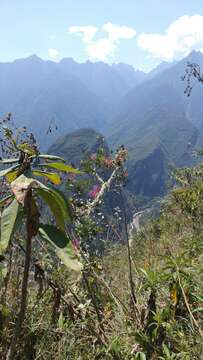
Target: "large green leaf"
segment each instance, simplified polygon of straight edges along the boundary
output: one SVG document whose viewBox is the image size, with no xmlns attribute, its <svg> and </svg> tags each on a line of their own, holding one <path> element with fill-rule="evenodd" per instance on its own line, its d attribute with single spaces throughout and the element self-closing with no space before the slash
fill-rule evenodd
<svg viewBox="0 0 203 360">
<path fill-rule="evenodd" d="M 51 187 L 44 186 L 42 183 L 41 186 L 37 187 L 35 190 L 36 194 L 40 196 L 46 203 L 48 205 L 54 216 L 57 224 L 61 229 L 65 230 L 65 226 L 66 222 L 70 222 L 72 218 L 72 216 L 68 201 L 61 192 Z"/>
<path fill-rule="evenodd" d="M 65 232 L 53 225 L 49 224 L 40 224 L 38 229 L 40 236 L 41 236 L 53 246 L 62 249 L 64 248 L 69 244 L 70 240 L 66 235 Z"/>
<path fill-rule="evenodd" d="M 49 180 L 55 185 L 59 185 L 61 183 L 61 179 L 59 174 L 55 173 L 48 172 L 44 172 L 39 170 L 34 170 L 32 171 L 33 175 L 43 177 L 45 177 Z"/>
<path fill-rule="evenodd" d="M 17 168 L 18 170 L 19 165 L 16 165 L 11 167 L 0 171 L 0 177 L 6 176 L 7 174 L 16 170 Z"/>
<path fill-rule="evenodd" d="M 76 271 L 80 271 L 82 270 L 82 266 L 81 262 L 79 262 L 75 254 L 74 255 L 74 250 L 71 243 L 69 239 L 62 230 L 59 229 L 52 225 L 48 225 L 40 224 L 39 229 L 38 227 L 38 232 L 42 239 L 50 243 L 54 248 L 57 255 L 62 261 L 66 267 Z"/>
<path fill-rule="evenodd" d="M 38 158 L 46 160 L 50 160 L 64 162 L 66 161 L 62 158 L 58 156 L 45 154 L 40 154 L 38 155 L 37 155 Z M 31 158 L 35 158 L 36 156 L 32 156 Z"/>
<path fill-rule="evenodd" d="M 57 249 L 56 252 L 57 256 L 59 257 L 67 268 L 77 271 L 81 271 L 83 267 L 81 262 L 79 261 L 75 255 L 73 255 L 73 248 L 71 242 L 66 248 L 62 249 Z"/>
<path fill-rule="evenodd" d="M 57 225 L 62 229 L 65 229 L 66 222 L 70 222 L 72 218 L 71 213 L 70 207 L 68 201 L 60 191 L 50 186 L 46 186 L 40 182 L 35 179 L 27 177 L 24 175 L 20 175 L 16 180 L 11 183 L 11 188 L 16 198 L 19 203 L 24 204 L 25 197 L 28 190 L 32 188 L 35 192 L 38 195 L 45 201 L 50 208 L 56 220 Z"/>
<path fill-rule="evenodd" d="M 45 167 L 46 167 L 59 170 L 60 171 L 65 172 L 69 173 L 68 172 L 77 174 L 81 174 L 81 172 L 79 170 L 72 167 L 63 163 L 57 162 L 52 162 L 50 163 L 40 164 L 40 166 Z"/>
<path fill-rule="evenodd" d="M 12 237 L 17 221 L 17 219 L 19 211 L 19 204 L 15 198 L 8 207 L 6 207 L 2 213 L 1 222 L 1 233 L 0 250 L 1 255 L 7 248 Z"/>
<path fill-rule="evenodd" d="M 52 190 L 57 198 L 59 201 L 60 199 L 60 204 L 62 201 L 63 206 L 63 210 L 64 218 L 66 221 L 72 222 L 73 218 L 73 215 L 71 205 L 68 198 L 66 197 L 62 191 L 51 186 L 48 186 L 48 188 Z"/>
<path fill-rule="evenodd" d="M 23 174 L 19 176 L 11 183 L 11 189 L 17 201 L 23 205 L 24 205 L 25 198 L 27 193 L 29 189 L 38 187 L 42 185 L 44 185 L 35 179 L 28 177 Z"/>
</svg>

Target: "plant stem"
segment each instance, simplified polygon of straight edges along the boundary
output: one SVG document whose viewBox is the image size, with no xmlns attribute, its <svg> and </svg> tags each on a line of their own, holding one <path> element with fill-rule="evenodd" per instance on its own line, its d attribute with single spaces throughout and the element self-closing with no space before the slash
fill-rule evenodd
<svg viewBox="0 0 203 360">
<path fill-rule="evenodd" d="M 21 295 L 20 308 L 12 340 L 6 358 L 6 360 L 13 360 L 15 355 L 16 347 L 18 339 L 21 333 L 22 327 L 23 322 L 25 317 L 27 302 L 28 284 L 30 264 L 31 259 L 32 237 L 32 229 L 31 208 L 32 190 L 30 189 L 27 193 L 25 201 L 25 207 L 27 215 L 26 227 L 27 233 L 26 245 L 25 254 L 25 259 L 23 275 Z"/>
<path fill-rule="evenodd" d="M 201 329 L 200 328 L 198 323 L 194 317 L 190 308 L 190 306 L 187 299 L 185 292 L 181 283 L 180 274 L 179 276 L 179 271 L 177 268 L 178 272 L 178 280 L 181 291 L 184 299 L 185 303 L 186 306 L 191 319 L 194 324 L 198 330 L 201 337 L 203 338 L 203 333 Z"/>
<path fill-rule="evenodd" d="M 105 328 L 104 330 L 102 315 L 101 317 L 100 311 L 97 304 L 97 301 L 96 301 L 91 288 L 89 284 L 88 277 L 88 276 L 84 270 L 83 273 L 83 277 L 87 290 L 92 302 L 92 304 L 95 310 L 97 317 L 99 325 L 99 329 L 102 336 L 103 336 L 102 343 L 106 345 L 105 342 L 106 337 L 105 332 Z"/>
<path fill-rule="evenodd" d="M 137 302 L 135 294 L 135 288 L 133 280 L 132 265 L 131 251 L 129 238 L 128 233 L 128 229 L 126 212 L 125 205 L 125 201 L 122 193 L 122 189 L 120 189 L 120 193 L 122 206 L 123 215 L 124 219 L 124 223 L 127 247 L 128 258 L 129 274 L 129 282 L 131 294 L 131 298 L 133 305 L 134 309 L 136 309 L 136 304 Z"/>
</svg>

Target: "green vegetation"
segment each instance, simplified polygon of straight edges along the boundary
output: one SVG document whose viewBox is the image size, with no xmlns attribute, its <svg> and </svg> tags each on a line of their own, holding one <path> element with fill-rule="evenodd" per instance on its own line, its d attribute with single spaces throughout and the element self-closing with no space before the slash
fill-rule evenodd
<svg viewBox="0 0 203 360">
<path fill-rule="evenodd" d="M 96 153 L 88 156 L 81 166 L 80 171 L 65 163 L 62 158 L 52 155 L 43 155 L 39 153 L 33 135 L 26 135 L 26 128 L 16 134 L 13 130 L 9 130 L 9 118 L 3 122 L 2 131 L 4 136 L 2 151 L 7 160 L 2 160 L 2 180 L 0 260 L 1 303 L 0 312 L 0 351 L 2 359 L 32 360 L 37 359 L 51 360 L 132 359 L 181 359 L 185 360 L 202 359 L 202 302 L 203 298 L 202 285 L 202 263 L 203 233 L 202 225 L 203 191 L 202 181 L 203 173 L 202 165 L 190 169 L 186 168 L 175 172 L 177 186 L 167 198 L 159 217 L 145 222 L 140 232 L 134 234 L 133 239 L 129 239 L 122 185 L 126 176 L 124 165 L 126 158 L 126 151 L 122 146 L 112 158 L 101 149 Z M 103 195 L 112 187 L 120 194 L 123 200 L 121 209 L 115 209 L 115 223 L 109 223 L 107 218 L 102 212 Z M 119 232 L 116 222 L 124 222 L 125 231 Z M 62 185 L 67 189 L 69 199 L 57 188 Z M 104 178 L 100 178 L 103 170 L 107 171 Z M 81 172 L 86 174 L 86 178 L 80 177 Z M 118 241 L 112 244 L 112 237 Z M 91 180 L 87 181 L 89 175 Z"/>
</svg>

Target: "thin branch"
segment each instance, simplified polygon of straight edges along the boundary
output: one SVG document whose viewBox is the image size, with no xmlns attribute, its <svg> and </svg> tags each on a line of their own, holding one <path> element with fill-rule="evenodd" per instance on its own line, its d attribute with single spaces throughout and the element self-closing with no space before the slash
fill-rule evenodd
<svg viewBox="0 0 203 360">
<path fill-rule="evenodd" d="M 203 333 L 201 329 L 200 328 L 198 323 L 194 317 L 190 308 L 190 306 L 187 299 L 185 292 L 181 283 L 180 277 L 179 274 L 179 270 L 178 272 L 178 280 L 181 291 L 184 299 L 185 303 L 186 306 L 191 319 L 194 324 L 198 330 L 201 337 L 203 338 Z"/>
<path fill-rule="evenodd" d="M 92 212 L 94 209 L 98 204 L 104 195 L 105 192 L 110 188 L 111 184 L 115 177 L 117 173 L 120 168 L 120 166 L 117 166 L 112 173 L 108 181 L 104 182 L 103 183 L 99 192 L 94 200 L 88 206 L 86 215 L 89 216 Z"/>
<path fill-rule="evenodd" d="M 8 353 L 7 352 L 6 360 L 13 360 L 15 355 L 16 347 L 18 339 L 21 333 L 22 327 L 23 322 L 25 317 L 27 303 L 28 283 L 30 265 L 31 259 L 32 237 L 32 233 L 31 226 L 32 228 L 31 219 L 31 208 L 32 190 L 30 189 L 27 193 L 25 201 L 26 202 L 25 207 L 27 211 L 27 221 L 26 225 L 27 231 L 26 248 L 25 255 L 25 262 L 24 267 L 22 284 L 21 297 L 20 309 L 15 328 L 13 336 Z"/>
<path fill-rule="evenodd" d="M 93 173 L 97 180 L 102 184 L 106 183 L 104 181 L 99 175 L 96 171 L 95 169 L 94 172 L 95 173 Z"/>
<path fill-rule="evenodd" d="M 133 278 L 132 268 L 132 264 L 131 251 L 129 238 L 128 233 L 128 229 L 126 212 L 124 198 L 123 199 L 122 189 L 120 189 L 120 193 L 122 205 L 123 210 L 124 222 L 126 238 L 127 248 L 128 256 L 129 274 L 129 282 L 131 293 L 131 299 L 133 304 L 133 308 L 137 310 L 136 302 L 137 304 L 137 302 L 135 294 L 135 288 Z"/>
</svg>

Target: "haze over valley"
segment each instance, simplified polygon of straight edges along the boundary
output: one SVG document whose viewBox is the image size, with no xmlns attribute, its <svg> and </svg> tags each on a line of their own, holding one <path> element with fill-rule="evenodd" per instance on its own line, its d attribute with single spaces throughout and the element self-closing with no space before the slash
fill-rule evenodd
<svg viewBox="0 0 203 360">
<path fill-rule="evenodd" d="M 17 127 L 27 126 L 36 136 L 42 150 L 47 150 L 53 143 L 55 151 L 60 153 L 60 137 L 76 130 L 87 128 L 94 129 L 106 138 L 109 148 L 114 150 L 121 145 L 125 146 L 129 151 L 128 168 L 129 175 L 127 187 L 132 195 L 136 195 L 144 201 L 165 194 L 170 166 L 189 166 L 195 163 L 196 159 L 194 151 L 201 148 L 203 139 L 202 96 L 201 85 L 196 82 L 189 98 L 184 92 L 187 84 L 180 79 L 185 73 L 188 63 L 203 65 L 203 56 L 201 52 L 192 51 L 187 57 L 179 61 L 171 62 L 164 62 L 148 73 L 136 70 L 131 66 L 123 63 L 119 63 L 110 65 L 103 62 L 92 62 L 78 63 L 70 58 L 65 58 L 59 62 L 45 61 L 35 55 L 8 63 L 0 63 L 0 102 L 1 118 L 10 111 L 13 115 L 13 121 Z"/>
</svg>

